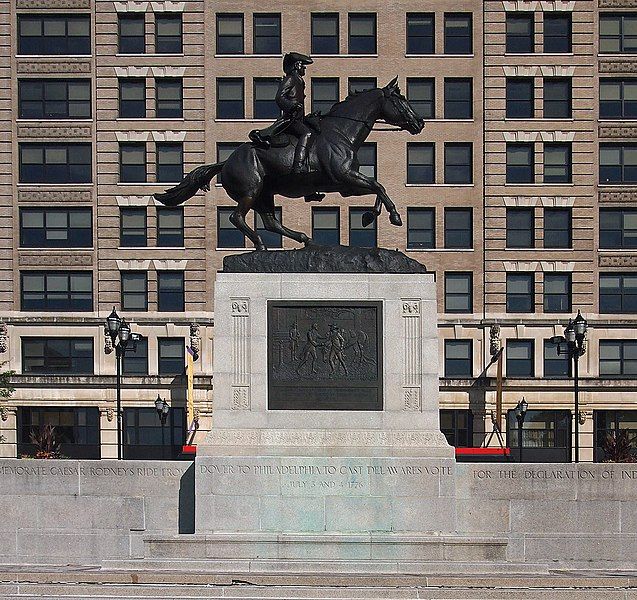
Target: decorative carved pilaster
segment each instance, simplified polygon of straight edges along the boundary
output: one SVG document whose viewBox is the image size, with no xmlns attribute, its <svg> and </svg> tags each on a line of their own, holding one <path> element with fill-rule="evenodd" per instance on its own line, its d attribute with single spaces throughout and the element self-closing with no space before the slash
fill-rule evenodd
<svg viewBox="0 0 637 600">
<path fill-rule="evenodd" d="M 0 322 L 0 353 L 5 353 L 8 348 L 8 327 L 6 323 Z"/>
<path fill-rule="evenodd" d="M 420 411 L 422 406 L 421 391 L 422 357 L 421 300 L 403 300 L 402 307 L 402 315 L 404 338 L 404 366 L 403 389 L 403 411 Z"/>
<path fill-rule="evenodd" d="M 250 308 L 248 299 L 231 299 L 232 333 L 233 338 L 232 357 L 233 372 L 232 381 L 232 410 L 250 410 Z"/>
</svg>

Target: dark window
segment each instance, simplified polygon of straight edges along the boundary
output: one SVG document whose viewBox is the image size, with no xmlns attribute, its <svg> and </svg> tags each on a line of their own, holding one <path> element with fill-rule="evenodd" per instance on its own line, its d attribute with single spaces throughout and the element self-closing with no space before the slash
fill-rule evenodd
<svg viewBox="0 0 637 600">
<path fill-rule="evenodd" d="M 569 53 L 573 50 L 571 41 L 572 35 L 572 21 L 570 13 L 550 12 L 543 12 L 544 18 L 544 42 L 543 49 L 545 53 Z"/>
<path fill-rule="evenodd" d="M 67 312 L 72 311 L 85 312 L 93 310 L 92 272 L 68 272 L 48 271 L 44 272 L 29 271 L 21 273 L 21 311 L 54 311 Z"/>
<path fill-rule="evenodd" d="M 148 338 L 143 338 L 133 344 L 129 344 L 126 348 L 122 363 L 122 371 L 124 375 L 134 375 L 143 376 L 148 375 Z"/>
<path fill-rule="evenodd" d="M 311 40 L 312 54 L 339 54 L 339 16 L 336 12 L 326 14 L 311 14 Z"/>
<path fill-rule="evenodd" d="M 506 345 L 506 377 L 534 377 L 534 340 L 507 340 Z"/>
<path fill-rule="evenodd" d="M 165 14 L 156 14 L 156 27 L 155 52 L 159 54 L 181 54 L 183 51 L 182 36 L 182 15 L 179 13 Z"/>
<path fill-rule="evenodd" d="M 543 363 L 544 377 L 565 378 L 570 377 L 570 360 L 568 354 L 563 352 L 558 355 L 558 345 L 548 340 L 544 340 L 544 350 Z"/>
<path fill-rule="evenodd" d="M 506 208 L 506 246 L 509 248 L 533 248 L 535 245 L 535 233 L 534 212 L 534 208 Z"/>
<path fill-rule="evenodd" d="M 32 434 L 39 434 L 45 426 L 52 426 L 54 430 L 54 439 L 60 446 L 60 453 L 63 457 L 71 459 L 99 459 L 101 455 L 100 440 L 99 408 L 65 408 L 48 406 L 42 407 L 18 408 L 17 415 L 17 456 L 35 456 L 37 449 L 31 438 Z"/>
<path fill-rule="evenodd" d="M 507 13 L 506 18 L 506 53 L 534 53 L 534 12 L 526 13 Z"/>
<path fill-rule="evenodd" d="M 431 119 L 435 118 L 435 82 L 434 78 L 407 78 L 407 99 L 419 116 L 425 119 Z"/>
<path fill-rule="evenodd" d="M 572 286 L 570 273 L 544 273 L 544 313 L 559 313 L 570 312 L 572 308 Z"/>
<path fill-rule="evenodd" d="M 124 408 L 123 413 L 123 426 L 124 430 L 123 451 L 123 458 L 127 460 L 174 460 L 179 458 L 185 441 L 185 417 L 183 408 L 170 408 L 165 425 L 162 425 L 154 406 L 153 408 Z"/>
<path fill-rule="evenodd" d="M 146 84 L 145 79 L 129 78 L 124 79 L 119 79 L 119 117 L 124 118 L 144 118 L 146 115 Z"/>
<path fill-rule="evenodd" d="M 435 248 L 435 208 L 407 208 L 407 249 L 430 249 Z"/>
<path fill-rule="evenodd" d="M 20 165 L 19 182 L 24 183 L 50 183 L 54 184 L 71 183 L 90 183 L 92 179 L 92 169 L 91 160 L 92 152 L 90 143 L 21 143 L 19 144 L 20 156 Z"/>
<path fill-rule="evenodd" d="M 531 313 L 535 312 L 534 299 L 534 273 L 506 273 L 506 311 L 513 313 Z"/>
<path fill-rule="evenodd" d="M 90 208 L 72 208 L 68 209 L 60 208 L 20 208 L 20 246 L 26 248 L 69 248 L 80 247 L 84 248 L 91 247 L 93 243 L 92 234 L 92 212 Z"/>
<path fill-rule="evenodd" d="M 534 176 L 534 145 L 531 143 L 507 143 L 506 148 L 506 183 L 533 183 L 535 179 Z"/>
<path fill-rule="evenodd" d="M 637 118 L 637 79 L 600 79 L 600 118 L 626 118 L 633 119 Z"/>
<path fill-rule="evenodd" d="M 91 55 L 90 15 L 68 15 L 42 14 L 40 15 L 18 15 L 18 54 L 27 55 Z"/>
<path fill-rule="evenodd" d="M 159 375 L 168 376 L 182 375 L 185 370 L 185 347 L 183 338 L 158 338 L 158 344 L 159 358 L 158 363 L 159 371 Z"/>
<path fill-rule="evenodd" d="M 93 338 L 62 338 L 22 337 L 22 374 L 70 375 L 89 375 L 94 373 Z"/>
<path fill-rule="evenodd" d="M 217 142 L 217 162 L 224 162 L 241 146 L 241 142 Z M 217 185 L 222 185 L 222 177 L 221 172 L 217 177 Z"/>
<path fill-rule="evenodd" d="M 609 314 L 618 313 L 637 313 L 637 274 L 627 273 L 604 273 L 600 274 L 599 285 L 600 286 L 599 307 L 600 313 L 605 313 Z"/>
<path fill-rule="evenodd" d="M 376 14 L 372 13 L 349 13 L 349 29 L 348 54 L 376 54 L 377 49 L 376 34 Z"/>
<path fill-rule="evenodd" d="M 424 184 L 430 184 L 435 182 L 435 149 L 433 143 L 407 143 L 407 183 Z"/>
<path fill-rule="evenodd" d="M 543 463 L 554 462 L 570 462 L 571 446 L 571 412 L 566 410 L 528 410 L 522 428 L 523 461 Z M 518 424 L 513 410 L 508 410 L 507 415 L 507 445 L 512 449 L 518 449 Z M 511 455 L 514 460 L 519 461 L 517 450 L 512 450 Z"/>
<path fill-rule="evenodd" d="M 349 77 L 348 80 L 348 94 L 355 94 L 377 88 L 377 82 L 376 78 L 370 77 Z"/>
<path fill-rule="evenodd" d="M 184 214 L 183 207 L 176 207 L 174 208 L 157 208 L 157 246 L 162 247 L 184 247 Z"/>
<path fill-rule="evenodd" d="M 637 210 L 631 209 L 608 209 L 600 208 L 600 248 L 619 249 L 633 249 L 637 248 Z"/>
<path fill-rule="evenodd" d="M 365 227 L 362 223 L 363 216 L 369 209 L 364 209 L 350 208 L 349 215 L 349 245 L 352 247 L 377 247 L 377 241 L 376 220 Z"/>
<path fill-rule="evenodd" d="M 406 18 L 407 41 L 406 50 L 407 54 L 425 55 L 435 53 L 434 32 L 434 13 L 407 13 Z"/>
<path fill-rule="evenodd" d="M 179 143 L 156 143 L 157 159 L 156 182 L 180 182 L 183 177 L 183 144 Z"/>
<path fill-rule="evenodd" d="M 600 144 L 600 165 L 599 180 L 600 184 L 627 183 L 637 183 L 637 144 Z"/>
<path fill-rule="evenodd" d="M 243 248 L 245 245 L 245 235 L 235 227 L 230 221 L 230 217 L 234 210 L 233 208 L 220 208 L 217 209 L 218 215 L 217 242 L 217 247 L 221 249 Z"/>
<path fill-rule="evenodd" d="M 599 343 L 599 373 L 601 377 L 608 376 L 612 377 L 617 376 L 622 376 L 634 378 L 637 374 L 637 341 L 631 340 L 601 340 Z"/>
<path fill-rule="evenodd" d="M 367 176 L 376 179 L 377 175 L 377 148 L 375 142 L 368 142 L 361 144 L 356 154 L 359 165 L 358 171 Z"/>
<path fill-rule="evenodd" d="M 314 243 L 322 245 L 336 245 L 340 244 L 340 217 L 338 208 L 312 208 L 312 236 Z"/>
<path fill-rule="evenodd" d="M 122 54 L 141 54 L 145 53 L 145 15 L 143 14 L 122 14 L 118 15 L 118 52 Z"/>
<path fill-rule="evenodd" d="M 120 182 L 135 183 L 145 183 L 147 179 L 146 154 L 146 143 L 120 143 L 119 147 L 120 159 Z"/>
<path fill-rule="evenodd" d="M 147 244 L 147 212 L 146 207 L 124 207 L 120 209 L 120 246 L 125 247 L 145 247 Z"/>
<path fill-rule="evenodd" d="M 255 212 L 255 230 L 260 235 L 263 242 L 267 248 L 283 248 L 283 243 L 281 234 L 267 230 L 264 225 L 261 215 Z M 280 207 L 274 209 L 276 218 L 279 222 L 282 222 L 282 211 Z"/>
<path fill-rule="evenodd" d="M 242 119 L 245 117 L 244 104 L 244 82 L 243 78 L 217 78 L 217 118 L 222 119 Z"/>
<path fill-rule="evenodd" d="M 254 87 L 253 94 L 254 101 L 253 112 L 254 119 L 277 119 L 280 114 L 280 110 L 276 102 L 276 95 L 278 90 L 279 80 L 275 78 L 255 78 L 253 83 Z"/>
<path fill-rule="evenodd" d="M 469 313 L 473 312 L 473 298 L 472 289 L 473 281 L 471 272 L 445 272 L 445 313 Z"/>
<path fill-rule="evenodd" d="M 457 143 L 445 143 L 444 170 L 445 183 L 450 184 L 469 184 L 473 182 L 472 143 Z"/>
<path fill-rule="evenodd" d="M 253 29 L 253 54 L 272 54 L 276 55 L 281 53 L 281 14 L 254 14 Z"/>
<path fill-rule="evenodd" d="M 60 80 L 56 79 L 28 79 L 19 81 L 19 118 L 24 119 L 86 119 L 91 117 L 91 85 L 90 80 L 80 79 Z"/>
<path fill-rule="evenodd" d="M 544 208 L 544 248 L 570 248 L 572 245 L 572 213 L 570 208 Z"/>
<path fill-rule="evenodd" d="M 444 215 L 444 238 L 445 248 L 450 249 L 471 249 L 473 241 L 472 236 L 473 231 L 472 224 L 472 209 L 468 208 L 445 208 Z"/>
<path fill-rule="evenodd" d="M 180 78 L 156 78 L 156 118 L 179 118 L 183 117 L 183 80 Z"/>
<path fill-rule="evenodd" d="M 472 340 L 444 340 L 444 376 L 447 378 L 468 378 L 472 377 Z"/>
<path fill-rule="evenodd" d="M 637 53 L 637 13 L 620 14 L 608 13 L 600 15 L 600 53 Z"/>
<path fill-rule="evenodd" d="M 130 272 L 121 272 L 121 302 L 122 310 L 141 311 L 148 311 L 147 295 L 147 273 L 142 271 L 132 271 Z"/>
<path fill-rule="evenodd" d="M 506 78 L 506 118 L 534 118 L 534 79 L 531 77 L 523 78 Z"/>
<path fill-rule="evenodd" d="M 449 444 L 455 447 L 473 447 L 473 415 L 470 410 L 456 409 L 443 409 L 439 411 L 441 433 L 444 434 Z"/>
<path fill-rule="evenodd" d="M 473 118 L 472 78 L 445 78 L 444 83 L 444 119 L 469 119 Z"/>
<path fill-rule="evenodd" d="M 216 54 L 244 54 L 244 26 L 242 14 L 217 14 L 216 21 Z"/>
<path fill-rule="evenodd" d="M 572 153 L 571 144 L 555 144 L 544 143 L 544 168 L 543 183 L 572 183 Z"/>
<path fill-rule="evenodd" d="M 472 28 L 472 15 L 469 13 L 445 13 L 444 18 L 444 54 L 473 54 Z"/>
<path fill-rule="evenodd" d="M 571 78 L 544 78 L 543 109 L 543 114 L 544 118 L 571 118 L 572 114 L 572 82 Z"/>
<path fill-rule="evenodd" d="M 160 271 L 157 273 L 158 279 L 158 306 L 157 310 L 161 312 L 183 312 L 185 309 L 184 286 L 184 271 Z"/>
<path fill-rule="evenodd" d="M 631 452 L 634 457 L 637 451 L 637 411 L 631 410 L 595 410 L 593 413 L 595 445 L 594 452 L 594 460 L 597 462 L 602 462 L 608 459 L 604 450 L 609 437 L 615 437 L 621 434 L 626 435 L 631 447 Z"/>
<path fill-rule="evenodd" d="M 334 104 L 338 102 L 339 96 L 339 82 L 338 78 L 312 78 L 311 82 L 312 92 L 312 112 L 319 111 L 326 115 Z"/>
</svg>

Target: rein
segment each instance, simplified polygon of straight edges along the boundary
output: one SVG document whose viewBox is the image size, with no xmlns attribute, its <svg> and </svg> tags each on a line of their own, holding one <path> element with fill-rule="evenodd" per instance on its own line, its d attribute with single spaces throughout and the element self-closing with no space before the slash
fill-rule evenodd
<svg viewBox="0 0 637 600">
<path fill-rule="evenodd" d="M 384 128 L 376 128 L 372 125 L 370 126 L 369 122 L 364 120 L 354 118 L 340 115 L 326 114 L 328 115 L 324 115 L 324 118 L 328 117 L 333 118 L 338 118 L 348 120 L 365 124 L 369 129 L 371 131 L 402 131 L 403 129 L 397 126 L 392 126 Z"/>
</svg>

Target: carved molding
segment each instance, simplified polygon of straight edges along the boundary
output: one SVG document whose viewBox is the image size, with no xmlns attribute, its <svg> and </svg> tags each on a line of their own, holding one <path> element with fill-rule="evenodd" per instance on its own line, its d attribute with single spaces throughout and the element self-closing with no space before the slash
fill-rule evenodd
<svg viewBox="0 0 637 600">
<path fill-rule="evenodd" d="M 92 202 L 92 192 L 88 191 L 76 191 L 72 190 L 56 191 L 32 191 L 20 190 L 18 193 L 18 202 L 36 202 L 45 204 L 59 202 Z"/>
<path fill-rule="evenodd" d="M 599 194 L 599 202 L 637 202 L 637 190 L 630 190 L 628 191 L 601 191 Z"/>
<path fill-rule="evenodd" d="M 599 60 L 599 73 L 633 73 L 637 72 L 637 61 L 633 60 Z"/>
<path fill-rule="evenodd" d="M 127 67 L 114 67 L 114 69 L 116 76 L 124 78 L 129 77 L 144 77 L 148 76 L 150 71 L 150 67 L 141 67 L 129 66 Z"/>
<path fill-rule="evenodd" d="M 543 66 L 540 68 L 542 76 L 553 77 L 573 77 L 575 73 L 575 67 L 553 66 Z"/>
<path fill-rule="evenodd" d="M 125 2 L 114 2 L 115 8 L 117 12 L 147 12 L 150 2 L 137 2 L 132 0 Z"/>
<path fill-rule="evenodd" d="M 600 267 L 637 267 L 637 255 L 623 255 L 599 255 L 598 259 Z"/>
<path fill-rule="evenodd" d="M 503 132 L 503 135 L 505 142 L 533 142 L 537 141 L 538 137 L 538 132 L 532 132 L 518 131 L 516 132 Z"/>
<path fill-rule="evenodd" d="M 185 131 L 152 131 L 152 137 L 155 142 L 183 142 L 187 136 Z"/>
<path fill-rule="evenodd" d="M 162 270 L 181 271 L 185 270 L 187 266 L 188 260 L 156 260 L 158 259 L 152 261 L 156 270 Z"/>
<path fill-rule="evenodd" d="M 91 136 L 91 125 L 79 126 L 35 126 L 19 125 L 17 132 L 19 137 L 34 138 L 78 138 Z"/>
<path fill-rule="evenodd" d="M 183 77 L 186 72 L 186 67 L 163 66 L 165 67 L 151 67 L 151 70 L 154 77 Z"/>
<path fill-rule="evenodd" d="M 137 270 L 142 270 L 146 271 L 149 269 L 151 262 L 150 260 L 116 260 L 117 267 L 120 271 Z"/>
<path fill-rule="evenodd" d="M 404 366 L 403 379 L 403 411 L 422 411 L 421 391 L 422 358 L 421 302 L 417 299 L 402 299 L 403 336 L 404 340 L 403 362 Z"/>
<path fill-rule="evenodd" d="M 8 348 L 8 327 L 6 323 L 0 322 L 0 353 L 5 353 Z"/>
<path fill-rule="evenodd" d="M 599 125 L 599 137 L 616 138 L 632 138 L 637 137 L 637 126 L 615 126 Z"/>
<path fill-rule="evenodd" d="M 510 77 L 533 77 L 539 74 L 539 67 L 533 66 L 504 66 L 503 69 L 505 76 Z"/>
<path fill-rule="evenodd" d="M 540 137 L 543 142 L 573 142 L 575 138 L 575 132 L 551 131 L 544 132 L 540 132 Z"/>
<path fill-rule="evenodd" d="M 551 261 L 540 261 L 541 270 L 544 272 L 573 272 L 575 267 L 575 262 Z"/>
<path fill-rule="evenodd" d="M 540 200 L 542 207 L 573 207 L 575 203 L 575 197 L 541 197 Z"/>
<path fill-rule="evenodd" d="M 17 67 L 18 74 L 72 74 L 76 73 L 91 74 L 91 63 L 89 60 L 81 61 L 47 61 L 33 60 L 26 62 L 19 60 Z"/>
<path fill-rule="evenodd" d="M 232 333 L 232 402 L 231 409 L 236 410 L 250 410 L 250 375 L 251 351 L 250 306 L 249 299 L 243 298 L 231 298 Z"/>
<path fill-rule="evenodd" d="M 20 254 L 18 262 L 20 266 L 93 266 L 93 258 L 92 254 L 72 254 L 68 253 L 62 254 L 52 254 L 48 253 L 26 254 Z"/>
<path fill-rule="evenodd" d="M 16 4 L 16 8 L 21 9 L 56 9 L 91 8 L 91 0 L 17 0 Z"/>
<path fill-rule="evenodd" d="M 526 262 L 520 261 L 503 261 L 503 265 L 505 272 L 534 272 L 538 270 L 539 262 L 537 261 L 530 261 Z"/>
<path fill-rule="evenodd" d="M 637 0 L 598 0 L 598 4 L 599 8 L 633 8 L 637 7 Z"/>
<path fill-rule="evenodd" d="M 530 197 L 521 196 L 517 197 L 503 197 L 505 207 L 533 207 L 537 205 L 539 200 L 539 197 Z"/>
<path fill-rule="evenodd" d="M 149 141 L 152 132 L 146 131 L 119 131 L 114 133 L 118 142 L 145 142 Z"/>
<path fill-rule="evenodd" d="M 549 0 L 536 1 L 520 0 L 503 0 L 503 6 L 505 11 L 511 11 L 515 12 L 520 11 L 536 11 L 538 10 L 547 12 L 554 11 L 573 11 L 575 7 L 575 1 Z"/>
<path fill-rule="evenodd" d="M 151 202 L 153 200 L 152 196 L 116 196 L 116 201 L 118 206 L 148 206 Z"/>
</svg>

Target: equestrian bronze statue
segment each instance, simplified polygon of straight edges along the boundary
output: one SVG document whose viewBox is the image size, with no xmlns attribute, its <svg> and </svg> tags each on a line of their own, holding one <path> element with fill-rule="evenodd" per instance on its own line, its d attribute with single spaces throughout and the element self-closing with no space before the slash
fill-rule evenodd
<svg viewBox="0 0 637 600">
<path fill-rule="evenodd" d="M 221 172 L 223 187 L 231 198 L 237 202 L 237 207 L 230 217 L 230 221 L 253 242 L 257 250 L 267 250 L 259 234 L 247 225 L 245 217 L 251 209 L 259 213 L 266 229 L 304 244 L 312 242 L 305 233 L 289 229 L 277 220 L 275 214 L 274 195 L 320 201 L 322 192 L 337 192 L 344 197 L 376 194 L 374 208 L 363 215 L 363 224 L 368 225 L 380 215 L 383 205 L 388 212 L 390 223 L 401 227 L 402 220 L 395 206 L 382 185 L 373 178 L 360 173 L 357 152 L 379 120 L 415 135 L 422 131 L 424 122 L 401 93 L 396 78 L 382 88 L 376 88 L 350 95 L 344 100 L 334 105 L 327 114 L 320 116 L 320 125 L 308 131 L 298 126 L 304 111 L 298 106 L 294 115 L 283 113 L 282 118 L 269 128 L 251 134 L 252 141 L 241 144 L 226 161 L 199 167 L 187 174 L 181 183 L 163 193 L 155 194 L 155 198 L 166 206 L 178 206 L 201 190 L 208 191 L 212 179 Z M 302 80 L 303 69 L 299 70 L 297 59 L 293 76 Z M 304 94 L 301 87 L 301 94 L 296 96 L 299 105 Z M 303 121 L 316 119 L 317 115 L 308 115 Z M 299 143 L 304 145 L 299 152 Z M 293 84 L 300 87 L 298 81 Z"/>
</svg>

